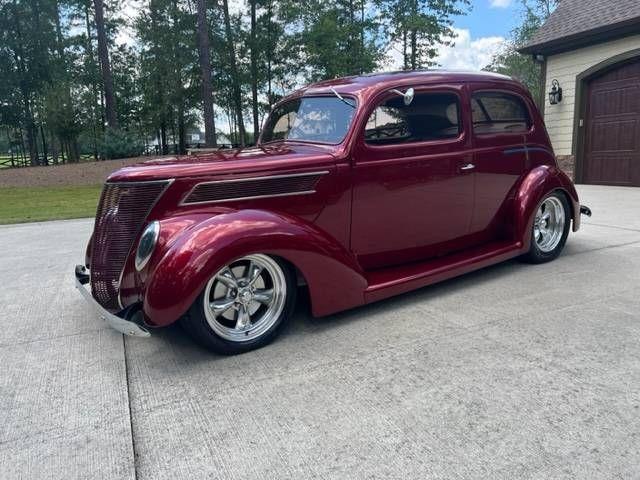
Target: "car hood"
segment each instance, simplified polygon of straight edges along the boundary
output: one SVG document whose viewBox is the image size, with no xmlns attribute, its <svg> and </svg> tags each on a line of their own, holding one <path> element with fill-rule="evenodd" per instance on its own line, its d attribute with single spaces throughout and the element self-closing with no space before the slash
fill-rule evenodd
<svg viewBox="0 0 640 480">
<path fill-rule="evenodd" d="M 331 146 L 284 142 L 249 148 L 223 150 L 193 155 L 165 157 L 153 159 L 134 165 L 121 168 L 110 175 L 107 181 L 112 182 L 147 181 L 177 178 L 249 173 L 298 168 L 306 166 L 313 167 L 333 164 L 335 160 L 335 147 Z"/>
</svg>

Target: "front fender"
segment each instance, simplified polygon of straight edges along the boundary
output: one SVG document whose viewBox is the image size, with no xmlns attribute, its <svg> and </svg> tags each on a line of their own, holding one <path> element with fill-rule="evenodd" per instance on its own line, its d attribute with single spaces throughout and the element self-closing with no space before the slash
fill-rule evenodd
<svg viewBox="0 0 640 480">
<path fill-rule="evenodd" d="M 180 233 L 175 234 L 164 246 L 147 275 L 144 294 L 143 309 L 150 325 L 163 326 L 174 322 L 185 313 L 201 292 L 212 275 L 225 265 L 243 256 L 253 253 L 263 253 L 278 256 L 288 261 L 298 269 L 308 284 L 313 314 L 319 316 L 363 304 L 366 281 L 363 273 L 353 256 L 333 238 L 312 224 L 298 218 L 262 210 L 238 210 L 219 214 L 196 223 L 192 223 Z"/>
<path fill-rule="evenodd" d="M 573 222 L 573 232 L 578 231 L 580 224 L 580 208 L 578 196 L 573 183 L 567 175 L 555 166 L 543 165 L 531 170 L 521 183 L 514 199 L 515 211 L 515 238 L 521 239 L 523 252 L 529 251 L 531 243 L 531 234 L 537 206 L 544 196 L 555 190 L 561 190 L 567 197 L 571 210 L 570 215 Z"/>
</svg>

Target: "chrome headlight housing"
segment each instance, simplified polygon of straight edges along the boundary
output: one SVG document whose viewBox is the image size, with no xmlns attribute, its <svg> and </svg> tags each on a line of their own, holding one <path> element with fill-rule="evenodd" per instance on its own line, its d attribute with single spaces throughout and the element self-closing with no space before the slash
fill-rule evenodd
<svg viewBox="0 0 640 480">
<path fill-rule="evenodd" d="M 135 266 L 136 270 L 140 271 L 145 267 L 152 255 L 158 239 L 160 230 L 160 224 L 158 221 L 154 221 L 147 225 L 140 238 L 136 252 L 135 259 Z"/>
</svg>

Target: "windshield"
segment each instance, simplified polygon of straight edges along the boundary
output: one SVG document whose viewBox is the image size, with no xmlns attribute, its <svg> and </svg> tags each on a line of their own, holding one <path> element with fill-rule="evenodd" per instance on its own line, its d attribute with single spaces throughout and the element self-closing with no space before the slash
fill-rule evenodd
<svg viewBox="0 0 640 480">
<path fill-rule="evenodd" d="M 348 130 L 355 111 L 355 101 L 350 98 L 340 99 L 336 97 L 303 97 L 283 103 L 273 110 L 266 123 L 262 136 L 262 143 L 278 140 L 296 140 L 319 143 L 338 144 L 343 140 Z"/>
</svg>

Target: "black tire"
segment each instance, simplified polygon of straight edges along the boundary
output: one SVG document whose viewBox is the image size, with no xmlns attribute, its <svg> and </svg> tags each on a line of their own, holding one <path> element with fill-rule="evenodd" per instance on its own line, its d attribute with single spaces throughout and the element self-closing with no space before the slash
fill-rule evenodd
<svg viewBox="0 0 640 480">
<path fill-rule="evenodd" d="M 534 264 L 546 263 L 555 259 L 560 255 L 565 245 L 569 232 L 572 217 L 570 206 L 564 193 L 558 191 L 554 191 L 547 195 L 541 200 L 536 208 L 535 215 L 537 216 L 543 204 L 547 205 L 550 198 L 552 203 L 556 203 L 563 208 L 564 222 L 562 229 L 562 233 L 557 243 L 552 249 L 548 250 L 544 249 L 536 239 L 536 222 L 535 218 L 532 228 L 531 235 L 531 246 L 529 252 L 521 257 L 523 261 Z"/>
<path fill-rule="evenodd" d="M 286 288 L 283 307 L 275 322 L 265 331 L 257 337 L 246 341 L 229 340 L 219 335 L 212 327 L 205 311 L 205 303 L 204 298 L 208 291 L 207 287 L 200 293 L 186 314 L 182 317 L 180 322 L 183 327 L 195 341 L 211 351 L 224 355 L 232 355 L 246 352 L 263 347 L 269 343 L 279 335 L 289 321 L 295 309 L 297 290 L 297 286 L 295 270 L 286 262 L 278 258 L 268 257 L 278 265 L 282 271 Z"/>
</svg>

